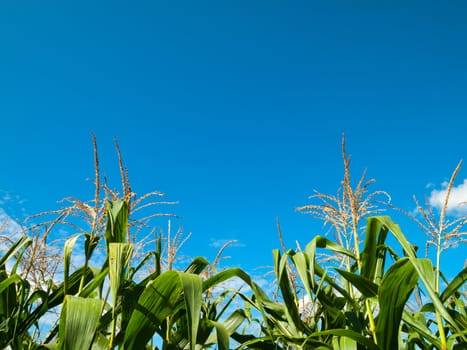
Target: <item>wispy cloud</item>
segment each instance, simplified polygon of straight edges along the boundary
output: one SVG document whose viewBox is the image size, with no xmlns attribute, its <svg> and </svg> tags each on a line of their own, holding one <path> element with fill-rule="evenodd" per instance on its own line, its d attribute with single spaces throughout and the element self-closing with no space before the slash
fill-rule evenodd
<svg viewBox="0 0 467 350">
<path fill-rule="evenodd" d="M 19 237 L 23 230 L 22 226 L 16 221 L 7 214 L 3 208 L 0 208 L 0 235 L 8 236 L 9 238 L 14 240 L 15 237 Z"/>
<path fill-rule="evenodd" d="M 447 213 L 456 216 L 461 216 L 467 214 L 467 204 L 465 204 L 467 201 L 467 179 L 464 179 L 463 183 L 456 186 L 452 187 L 447 208 Z M 429 198 L 429 204 L 435 208 L 441 209 L 443 207 L 447 192 L 448 182 L 443 182 L 440 190 L 435 189 L 431 191 Z"/>
<path fill-rule="evenodd" d="M 0 205 L 3 205 L 7 202 L 11 200 L 11 198 L 10 194 L 5 192 L 0 198 Z"/>
<path fill-rule="evenodd" d="M 245 247 L 245 244 L 241 243 L 234 239 L 219 239 L 211 238 L 210 241 L 209 246 L 214 248 L 219 249 L 230 242 L 229 247 Z"/>
</svg>

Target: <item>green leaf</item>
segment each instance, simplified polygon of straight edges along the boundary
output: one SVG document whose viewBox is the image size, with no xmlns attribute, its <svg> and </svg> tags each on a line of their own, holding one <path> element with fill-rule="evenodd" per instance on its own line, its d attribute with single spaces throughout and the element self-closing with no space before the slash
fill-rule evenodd
<svg viewBox="0 0 467 350">
<path fill-rule="evenodd" d="M 326 298 L 325 294 L 319 291 L 320 287 L 314 280 L 315 276 L 321 278 L 320 285 L 324 282 L 328 284 L 338 292 L 351 303 L 354 302 L 353 298 L 349 295 L 347 291 L 336 283 L 333 278 L 331 278 L 319 264 L 314 261 L 316 253 L 316 244 L 308 244 L 305 252 L 298 252 L 292 255 L 290 254 L 301 279 L 310 299 L 313 300 L 312 291 L 318 294 L 320 301 L 326 304 Z M 316 240 L 318 241 L 316 242 L 327 243 L 331 241 Z M 327 309 L 331 310 L 332 308 Z"/>
<path fill-rule="evenodd" d="M 101 314 L 103 306 L 103 301 L 94 299 L 77 297 L 66 295 L 60 317 L 59 334 L 59 350 L 88 350 L 91 346 Z"/>
<path fill-rule="evenodd" d="M 109 271 L 109 267 L 107 266 L 104 268 L 99 272 L 94 275 L 93 276 L 92 280 L 88 281 L 89 283 L 79 294 L 79 296 L 83 297 L 87 297 L 103 284 L 106 276 L 108 275 Z"/>
<path fill-rule="evenodd" d="M 328 335 L 338 337 L 345 337 L 351 339 L 355 341 L 359 344 L 365 346 L 366 349 L 373 350 L 380 350 L 380 348 L 372 341 L 361 334 L 351 330 L 343 329 L 332 329 L 313 333 L 306 339 L 310 339 Z"/>
<path fill-rule="evenodd" d="M 399 260 L 390 267 L 383 278 L 379 291 L 380 312 L 377 320 L 376 331 L 379 346 L 384 350 L 398 349 L 399 343 L 399 328 L 404 307 L 418 280 L 417 272 L 407 257 Z"/>
<path fill-rule="evenodd" d="M 299 312 L 297 306 L 297 302 L 295 294 L 295 291 L 292 290 L 287 269 L 287 261 L 288 257 L 287 255 L 281 256 L 279 250 L 275 249 L 273 252 L 275 272 L 279 285 L 283 299 L 287 320 L 288 318 L 289 327 L 288 331 L 293 333 L 293 335 L 298 336 L 298 331 L 301 331 L 303 328 L 302 323 Z"/>
<path fill-rule="evenodd" d="M 153 258 L 157 259 L 156 255 L 157 253 L 153 251 L 149 252 L 141 259 L 141 260 L 136 267 L 137 268 L 131 268 L 129 277 L 130 279 L 134 279 L 136 275 L 137 272 L 149 262 L 150 262 L 151 258 Z"/>
<path fill-rule="evenodd" d="M 428 340 L 430 343 L 440 349 L 441 345 L 438 337 L 433 334 L 427 326 L 427 324 L 423 314 L 421 313 L 417 313 L 413 315 L 409 314 L 405 309 L 403 312 L 402 319 L 406 325 L 414 329 L 416 334 L 417 334 Z"/>
<path fill-rule="evenodd" d="M 456 276 L 449 284 L 442 293 L 440 297 L 440 299 L 443 303 L 457 291 L 467 280 L 467 267 L 460 271 Z"/>
<path fill-rule="evenodd" d="M 356 341 L 352 339 L 347 337 L 342 336 L 340 337 L 333 337 L 332 344 L 333 342 L 333 349 L 336 350 L 357 350 L 357 343 Z"/>
<path fill-rule="evenodd" d="M 129 212 L 128 205 L 127 201 L 121 200 L 117 200 L 113 201 L 107 201 L 107 224 L 106 229 L 105 236 L 107 243 L 122 243 L 126 242 L 126 235 L 128 227 L 128 216 Z"/>
<path fill-rule="evenodd" d="M 388 231 L 387 227 L 383 225 L 377 220 L 373 218 L 369 218 L 367 222 L 364 246 L 361 256 L 361 275 L 371 281 L 378 283 L 383 274 L 385 255 L 384 244 Z"/>
<path fill-rule="evenodd" d="M 229 335 L 233 334 L 247 318 L 247 317 L 244 310 L 238 309 L 233 312 L 229 317 L 223 321 L 223 324 L 227 331 L 228 331 Z"/>
<path fill-rule="evenodd" d="M 205 259 L 201 257 L 196 257 L 185 270 L 186 273 L 199 274 L 209 265 L 209 262 Z"/>
<path fill-rule="evenodd" d="M 64 294 L 68 294 L 69 274 L 71 259 L 71 257 L 72 251 L 77 239 L 82 235 L 78 234 L 67 239 L 64 245 Z"/>
<path fill-rule="evenodd" d="M 217 345 L 217 349 L 222 350 L 229 350 L 229 337 L 230 337 L 229 333 L 226 328 L 223 324 L 215 321 L 207 320 L 208 324 L 214 327 L 215 327 L 216 331 Z"/>
<path fill-rule="evenodd" d="M 109 341 L 105 336 L 99 333 L 98 333 L 94 339 L 92 345 L 91 350 L 108 350 L 109 348 L 109 344 L 108 346 Z"/>
<path fill-rule="evenodd" d="M 376 284 L 364 277 L 347 271 L 335 268 L 335 270 L 347 280 L 361 292 L 363 296 L 367 298 L 371 298 L 376 296 L 378 292 L 378 287 Z"/>
<path fill-rule="evenodd" d="M 16 258 L 18 262 L 21 258 L 21 256 L 24 252 L 27 247 L 32 244 L 32 239 L 26 236 L 22 236 L 19 240 L 16 241 L 0 259 L 0 266 L 4 265 L 9 259 L 17 257 Z M 16 256 L 18 252 L 21 252 L 20 257 Z"/>
<path fill-rule="evenodd" d="M 95 249 L 98 245 L 100 238 L 99 234 L 94 234 L 84 233 L 85 239 L 84 243 L 85 253 L 85 257 L 86 261 L 89 261 Z"/>
<path fill-rule="evenodd" d="M 350 251 L 346 249 L 342 246 L 332 241 L 331 241 L 324 237 L 318 235 L 314 237 L 315 238 L 306 245 L 305 251 L 309 254 L 311 262 L 310 266 L 311 270 L 312 277 L 315 273 L 314 271 L 315 265 L 316 248 L 326 248 L 336 253 L 339 253 L 349 257 L 355 260 L 355 254 Z"/>
<path fill-rule="evenodd" d="M 247 273 L 239 268 L 231 268 L 220 272 L 204 281 L 203 284 L 203 292 L 227 280 L 232 278 L 237 277 L 243 280 L 253 291 L 256 297 L 260 300 L 271 301 L 267 295 L 251 278 Z"/>
<path fill-rule="evenodd" d="M 424 277 L 426 285 L 431 289 L 435 290 L 435 277 L 434 268 L 431 260 L 430 259 L 422 258 L 417 258 L 416 261 L 419 268 L 419 270 Z"/>
<path fill-rule="evenodd" d="M 8 277 L 9 278 L 3 279 L 4 278 L 0 277 L 1 282 L 0 283 L 0 294 L 1 294 L 9 287 L 13 284 L 17 282 L 21 281 L 21 277 L 19 275 L 15 274 L 12 275 Z"/>
<path fill-rule="evenodd" d="M 110 340 L 110 347 L 113 347 L 117 324 L 117 320 L 116 309 L 118 308 L 120 301 L 118 297 L 120 289 L 124 283 L 126 271 L 129 266 L 133 250 L 133 244 L 129 243 L 108 243 L 108 250 L 109 274 L 110 287 L 112 296 L 113 307 L 112 312 L 112 324 Z"/>
<path fill-rule="evenodd" d="M 182 303 L 186 310 L 186 316 L 189 323 L 189 331 L 193 340 L 195 340 L 195 333 L 199 319 L 199 312 L 201 300 L 202 282 L 199 276 L 177 271 L 167 271 L 159 276 L 153 281 L 146 286 L 137 303 L 128 323 L 125 333 L 123 342 L 125 350 L 136 350 L 143 349 L 168 316 L 172 316 L 180 308 Z"/>
<path fill-rule="evenodd" d="M 130 318 L 124 337 L 124 344 L 123 348 L 127 350 L 134 350 L 143 349 L 167 316 L 168 317 L 175 308 L 180 296 L 182 292 L 182 287 L 178 281 L 178 276 L 176 271 L 169 271 L 160 275 L 151 283 L 149 283 L 141 295 Z"/>
<path fill-rule="evenodd" d="M 10 317 L 14 311 L 19 301 L 16 292 L 16 282 L 22 282 L 22 279 L 16 274 L 9 276 L 6 271 L 4 266 L 0 266 L 0 271 L 0 321 L 4 321 L 4 319 Z"/>
<path fill-rule="evenodd" d="M 266 293 L 256 284 L 246 272 L 238 268 L 232 268 L 222 271 L 203 282 L 203 292 L 233 277 L 237 277 L 243 280 L 252 290 L 254 294 L 254 300 L 247 298 L 243 295 L 239 294 L 249 304 L 258 310 L 264 320 L 269 319 L 267 314 L 274 315 L 279 319 L 284 313 L 284 307 L 277 304 L 270 300 Z M 272 326 L 267 321 L 264 331 L 268 334 L 273 332 Z"/>
<path fill-rule="evenodd" d="M 33 312 L 29 313 L 25 319 L 18 328 L 18 333 L 24 332 L 28 329 L 42 317 L 46 312 L 55 307 L 63 303 L 65 297 L 64 288 L 63 282 L 59 287 L 52 292 L 49 297 L 40 304 Z M 81 267 L 74 272 L 69 276 L 68 293 L 70 294 L 74 294 L 78 292 L 81 280 L 84 278 L 84 285 L 90 282 L 94 277 L 93 271 L 88 266 L 87 268 Z"/>
<path fill-rule="evenodd" d="M 179 277 L 181 281 L 183 288 L 183 294 L 185 302 L 187 320 L 188 324 L 188 336 L 190 343 L 190 349 L 195 350 L 197 333 L 198 329 L 200 316 L 202 296 L 202 281 L 200 276 L 192 274 L 184 273 L 179 273 Z"/>
<path fill-rule="evenodd" d="M 461 333 L 462 330 L 456 323 L 444 306 L 433 287 L 433 273 L 427 273 L 427 264 L 426 259 L 417 259 L 415 251 L 413 247 L 406 238 L 398 225 L 391 220 L 388 216 L 376 216 L 375 219 L 386 225 L 396 238 L 398 240 L 416 271 L 419 277 L 422 281 L 429 296 L 439 314 L 451 325 L 455 331 Z"/>
<path fill-rule="evenodd" d="M 129 265 L 133 250 L 133 244 L 129 243 L 109 243 L 109 274 L 110 286 L 112 294 L 112 300 L 115 305 L 117 302 L 117 295 L 125 276 L 125 272 L 126 272 Z"/>
<path fill-rule="evenodd" d="M 310 273 L 310 265 L 309 256 L 303 252 L 298 252 L 292 256 L 292 259 L 305 289 L 308 295 L 310 301 L 313 299 L 312 290 L 314 283 L 313 277 Z"/>
</svg>

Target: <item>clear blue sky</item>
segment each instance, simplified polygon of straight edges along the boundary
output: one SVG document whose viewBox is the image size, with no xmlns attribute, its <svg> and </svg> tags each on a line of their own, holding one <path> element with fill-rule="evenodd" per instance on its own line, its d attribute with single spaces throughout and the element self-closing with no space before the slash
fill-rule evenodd
<svg viewBox="0 0 467 350">
<path fill-rule="evenodd" d="M 0 75 L 1 157 L 0 188 L 12 198 L 2 206 L 13 217 L 45 210 L 57 208 L 56 201 L 66 196 L 92 198 L 92 184 L 84 179 L 93 177 L 91 131 L 97 135 L 103 171 L 119 183 L 113 137 L 118 137 L 135 193 L 159 190 L 181 203 L 173 211 L 184 217 L 174 223 L 193 233 L 184 253 L 214 258 L 216 249 L 208 244 L 218 240 L 237 239 L 241 243 L 228 251 L 233 264 L 240 262 L 246 267 L 271 264 L 270 250 L 279 246 L 275 225 L 278 216 L 288 245 L 294 248 L 296 239 L 304 244 L 322 229 L 312 219 L 294 212 L 295 207 L 306 204 L 313 189 L 335 194 L 342 174 L 340 151 L 341 134 L 345 132 L 355 178 L 367 167 L 369 176 L 378 179 L 373 189 L 384 189 L 392 195 L 394 204 L 413 210 L 412 195 L 428 196 L 427 183 L 439 188 L 466 153 L 467 102 L 467 2 L 461 1 L 234 1 L 21 1 L 3 1 L 0 5 Z M 462 169 L 458 182 L 462 183 L 467 170 Z"/>
</svg>

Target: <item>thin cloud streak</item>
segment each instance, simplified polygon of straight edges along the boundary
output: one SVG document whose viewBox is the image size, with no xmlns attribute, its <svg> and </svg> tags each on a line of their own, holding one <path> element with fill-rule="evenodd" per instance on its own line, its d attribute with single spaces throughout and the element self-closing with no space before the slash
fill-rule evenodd
<svg viewBox="0 0 467 350">
<path fill-rule="evenodd" d="M 230 242 L 232 242 L 233 243 L 229 244 L 229 247 L 245 247 L 245 244 L 241 243 L 234 239 L 217 239 L 211 238 L 210 241 L 209 246 L 217 249 L 222 247 L 226 244 Z"/>
</svg>

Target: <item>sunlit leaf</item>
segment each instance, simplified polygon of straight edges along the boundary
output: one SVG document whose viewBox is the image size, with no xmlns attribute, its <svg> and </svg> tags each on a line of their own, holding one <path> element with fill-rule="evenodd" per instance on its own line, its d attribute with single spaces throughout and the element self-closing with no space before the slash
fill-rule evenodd
<svg viewBox="0 0 467 350">
<path fill-rule="evenodd" d="M 64 245 L 64 294 L 68 294 L 69 277 L 69 273 L 71 261 L 71 256 L 73 248 L 77 240 L 77 239 L 82 235 L 78 234 L 67 239 Z"/>
<path fill-rule="evenodd" d="M 376 284 L 362 276 L 340 269 L 334 269 L 354 286 L 367 298 L 371 298 L 376 296 L 378 292 L 378 287 Z"/>
<path fill-rule="evenodd" d="M 222 350 L 229 350 L 229 341 L 230 335 L 226 328 L 222 323 L 208 320 L 208 323 L 213 326 L 216 330 L 217 348 L 217 349 Z"/>
<path fill-rule="evenodd" d="M 8 260 L 14 258 L 18 261 L 20 261 L 22 254 L 32 243 L 32 239 L 27 236 L 22 236 L 19 240 L 15 241 L 11 247 L 8 250 L 0 259 L 0 266 L 4 265 Z"/>
<path fill-rule="evenodd" d="M 418 280 L 418 274 L 408 258 L 402 258 L 392 265 L 386 273 L 381 283 L 379 290 L 379 298 L 380 310 L 377 321 L 376 329 L 376 333 L 378 341 L 378 345 L 385 350 L 397 349 L 399 345 L 399 329 L 403 311 L 406 303 Z"/>
<path fill-rule="evenodd" d="M 467 267 L 458 273 L 441 294 L 440 299 L 443 303 L 444 302 L 455 293 L 458 289 L 464 285 L 467 280 Z"/>
<path fill-rule="evenodd" d="M 436 309 L 439 313 L 453 328 L 457 332 L 462 332 L 462 329 L 459 328 L 455 321 L 451 316 L 442 303 L 433 287 L 433 273 L 426 273 L 427 263 L 422 259 L 418 259 L 413 246 L 411 245 L 402 232 L 399 226 L 386 216 L 378 216 L 374 218 L 387 226 L 401 245 L 423 283 L 428 294 Z"/>
<path fill-rule="evenodd" d="M 172 270 L 164 273 L 157 277 L 153 282 L 149 283 L 141 295 L 129 320 L 124 337 L 124 349 L 129 350 L 143 349 L 147 343 L 168 316 L 173 314 L 180 306 L 182 302 L 186 310 L 186 315 L 191 335 L 193 350 L 195 345 L 196 331 L 198 326 L 202 287 L 202 282 L 199 276 Z"/>
<path fill-rule="evenodd" d="M 124 275 L 127 270 L 128 269 L 133 250 L 133 244 L 129 243 L 109 243 L 109 274 L 110 286 L 112 293 L 112 299 L 115 304 L 117 301 L 117 294 L 122 282 L 124 279 Z"/>
<path fill-rule="evenodd" d="M 101 314 L 103 306 L 103 301 L 89 298 L 76 297 L 68 295 L 65 299 L 61 313 L 59 331 L 59 350 L 88 350 L 91 346 Z"/>
<path fill-rule="evenodd" d="M 128 203 L 124 200 L 116 200 L 112 201 L 107 201 L 107 225 L 106 229 L 105 236 L 107 243 L 124 243 L 126 240 L 126 235 L 128 227 Z"/>
<path fill-rule="evenodd" d="M 367 221 L 366 232 L 364 244 L 364 248 L 361 254 L 361 275 L 367 279 L 378 284 L 383 274 L 384 264 L 385 260 L 384 243 L 386 239 L 388 231 L 387 227 L 383 225 L 377 220 L 370 218 Z"/>
<path fill-rule="evenodd" d="M 197 334 L 199 323 L 201 307 L 202 287 L 202 281 L 200 276 L 194 274 L 184 273 L 179 273 L 178 276 L 180 278 L 183 290 L 183 295 L 185 303 L 186 310 L 186 314 L 188 325 L 188 336 L 190 343 L 190 349 L 193 350 L 195 349 Z"/>
<path fill-rule="evenodd" d="M 302 323 L 299 312 L 297 307 L 296 292 L 292 290 L 287 269 L 287 261 L 288 257 L 287 255 L 281 256 L 279 250 L 273 250 L 274 265 L 276 276 L 283 299 L 286 315 L 289 322 L 289 331 L 294 333 L 298 336 L 297 331 L 302 331 Z"/>
</svg>

